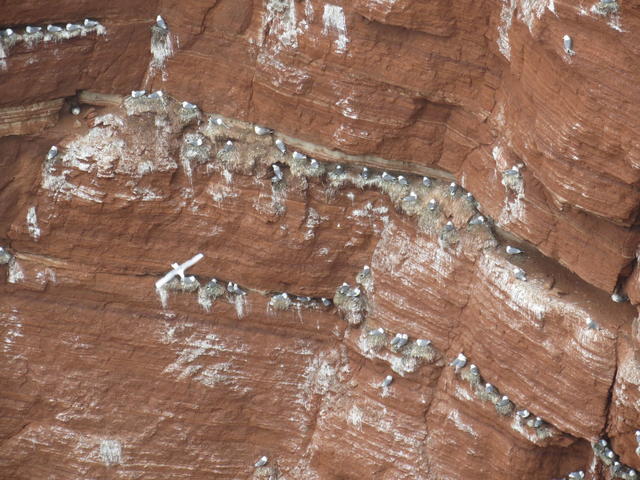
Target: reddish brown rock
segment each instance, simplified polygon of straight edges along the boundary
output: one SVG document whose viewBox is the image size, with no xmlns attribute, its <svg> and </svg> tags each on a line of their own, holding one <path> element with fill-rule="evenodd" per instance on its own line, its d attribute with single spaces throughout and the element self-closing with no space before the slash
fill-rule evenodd
<svg viewBox="0 0 640 480">
<path fill-rule="evenodd" d="M 0 257 L 1 414 L 0 476 L 10 478 L 378 478 L 382 479 L 561 478 L 582 469 L 590 480 L 614 477 L 596 442 L 606 439 L 623 473 L 638 467 L 635 432 L 640 427 L 637 401 L 635 308 L 610 301 L 609 294 L 622 285 L 637 304 L 637 205 L 638 131 L 637 8 L 622 1 L 618 13 L 553 2 L 292 1 L 218 2 L 61 3 L 47 6 L 13 2 L 5 8 L 3 28 L 98 19 L 106 30 L 57 41 L 21 42 L 2 50 L 2 112 L 11 112 L 11 136 L 0 138 L 0 244 L 12 255 Z M 174 282 L 158 293 L 153 286 L 171 267 L 201 252 L 206 256 L 188 271 L 200 284 Z M 67 98 L 56 126 L 37 134 L 55 115 L 25 116 L 31 104 L 60 105 Z M 273 127 L 290 148 L 285 156 L 245 121 Z M 167 101 L 127 99 L 122 109 L 119 96 L 139 88 L 164 90 Z M 379 179 L 383 170 L 408 177 L 407 187 Z M 290 157 L 294 148 L 320 161 L 318 168 Z M 166 19 L 170 31 L 149 33 L 157 13 Z M 283 310 L 273 307 L 272 295 L 289 292 Z M 207 123 L 211 113 L 222 114 L 229 129 Z M 562 51 L 564 34 L 573 37 L 573 55 Z M 80 116 L 70 116 L 67 106 L 77 100 L 83 107 Z M 197 103 L 200 111 L 181 111 L 181 100 Z M 245 294 L 228 293 L 227 282 L 237 282 Z M 505 245 L 517 245 L 525 253 L 507 256 Z M 464 188 L 451 197 L 447 185 L 454 180 Z M 272 181 L 276 162 L 284 173 L 284 181 Z M 44 159 L 53 144 L 60 148 L 56 159 Z M 263 454 L 270 458 L 265 467 L 252 467 Z M 462 352 L 467 364 L 449 365 Z M 439 201 L 433 213 L 425 206 L 431 198 Z M 321 298 L 335 298 L 337 306 L 324 306 Z M 433 178 L 432 187 L 422 185 L 423 174 Z M 370 168 L 370 179 L 359 176 L 363 166 Z M 469 191 L 480 205 L 461 196 Z M 517 175 L 503 173 L 520 164 Z M 347 294 L 335 290 L 347 281 Z"/>
</svg>

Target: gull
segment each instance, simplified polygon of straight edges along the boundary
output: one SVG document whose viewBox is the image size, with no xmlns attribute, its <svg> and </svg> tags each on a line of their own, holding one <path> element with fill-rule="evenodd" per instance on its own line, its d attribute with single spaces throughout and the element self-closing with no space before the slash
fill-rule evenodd
<svg viewBox="0 0 640 480">
<path fill-rule="evenodd" d="M 382 384 L 382 386 L 386 388 L 387 387 L 393 382 L 393 378 L 391 375 L 387 375 L 383 381 Z"/>
<path fill-rule="evenodd" d="M 364 265 L 361 273 L 362 273 L 363 276 L 367 276 L 371 274 L 371 269 L 368 265 Z"/>
<path fill-rule="evenodd" d="M 514 277 L 522 281 L 526 281 L 527 279 L 526 272 L 522 269 L 518 267 L 516 267 L 513 269 Z"/>
<path fill-rule="evenodd" d="M 165 21 L 162 16 L 158 15 L 156 18 L 156 23 L 155 25 L 159 28 L 163 30 L 168 30 L 168 27 Z"/>
<path fill-rule="evenodd" d="M 161 99 L 165 96 L 164 95 L 163 91 L 159 90 L 157 91 L 152 93 L 148 95 L 148 98 L 153 99 Z"/>
<path fill-rule="evenodd" d="M 563 37 L 563 45 L 565 53 L 569 55 L 573 55 L 574 53 L 572 49 L 573 43 L 572 39 L 570 36 L 565 34 Z"/>
<path fill-rule="evenodd" d="M 223 153 L 227 153 L 233 150 L 234 146 L 233 142 L 231 140 L 227 140 L 227 141 L 222 149 Z"/>
<path fill-rule="evenodd" d="M 515 165 L 510 168 L 510 169 L 503 171 L 503 175 L 508 176 L 516 176 L 520 175 L 519 167 Z"/>
<path fill-rule="evenodd" d="M 80 114 L 81 112 L 81 110 L 79 106 L 76 105 L 71 108 L 71 113 L 76 116 Z"/>
<path fill-rule="evenodd" d="M 275 176 L 273 178 L 274 181 L 281 181 L 283 178 L 283 174 L 280 168 L 277 164 L 273 164 L 272 167 Z"/>
<path fill-rule="evenodd" d="M 254 131 L 256 135 L 262 136 L 267 135 L 273 133 L 273 130 L 269 128 L 264 127 L 257 125 L 254 126 Z"/>
<path fill-rule="evenodd" d="M 48 159 L 46 160 L 51 160 L 57 156 L 58 154 L 58 150 L 57 146 L 53 145 L 49 150 L 46 157 Z"/>
<path fill-rule="evenodd" d="M 363 167 L 361 172 L 360 175 L 364 180 L 368 179 L 369 175 L 369 171 L 367 167 Z"/>
<path fill-rule="evenodd" d="M 457 357 L 450 363 L 450 367 L 451 366 L 455 367 L 456 372 L 465 366 L 467 362 L 467 358 L 466 357 L 463 353 L 459 353 Z"/>
<path fill-rule="evenodd" d="M 268 461 L 268 457 L 266 456 L 262 456 L 254 465 L 255 469 L 256 468 L 262 467 L 266 465 Z"/>
<path fill-rule="evenodd" d="M 326 307 L 327 307 L 331 306 L 332 302 L 328 298 L 322 297 L 321 300 L 322 304 Z"/>
<path fill-rule="evenodd" d="M 96 21 L 91 19 L 86 18 L 88 19 L 84 19 L 84 26 L 87 28 L 94 28 L 98 26 L 99 24 L 100 23 Z"/>
<path fill-rule="evenodd" d="M 422 182 L 423 186 L 427 187 L 431 187 L 432 183 L 431 179 L 429 177 L 425 176 L 424 176 L 422 180 Z"/>
<path fill-rule="evenodd" d="M 468 192 L 465 194 L 465 198 L 469 203 L 473 203 L 475 202 L 475 198 L 474 197 L 471 193 L 472 192 Z"/>
<path fill-rule="evenodd" d="M 0 30 L 0 36 L 3 37 L 10 37 L 14 35 L 14 31 L 10 28 L 8 28 L 4 30 Z"/>
<path fill-rule="evenodd" d="M 171 266 L 173 270 L 166 274 L 160 279 L 156 283 L 156 289 L 160 289 L 169 282 L 175 277 L 178 276 L 182 279 L 186 278 L 185 277 L 185 270 L 189 268 L 199 262 L 205 256 L 201 253 L 199 253 L 193 257 L 182 264 L 172 263 Z"/>
<path fill-rule="evenodd" d="M 310 158 L 310 168 L 315 170 L 319 168 L 319 164 L 317 160 L 312 158 L 311 160 Z"/>
<path fill-rule="evenodd" d="M 66 26 L 66 30 L 70 32 L 75 31 L 81 30 L 82 26 L 78 24 L 67 23 Z"/>
<path fill-rule="evenodd" d="M 50 33 L 58 33 L 63 31 L 63 28 L 59 26 L 55 25 L 48 25 L 47 27 L 47 31 Z"/>
<path fill-rule="evenodd" d="M 338 289 L 338 292 L 341 294 L 345 295 L 349 292 L 350 288 L 349 283 L 348 285 L 345 281 Z"/>
<path fill-rule="evenodd" d="M 403 201 L 408 202 L 416 202 L 418 198 L 417 194 L 413 191 L 411 191 L 408 196 L 404 197 L 403 200 Z"/>
<path fill-rule="evenodd" d="M 383 181 L 388 182 L 392 182 L 396 180 L 396 178 L 385 171 L 385 172 L 382 173 L 381 177 Z"/>
<path fill-rule="evenodd" d="M 397 333 L 393 339 L 391 340 L 390 344 L 397 349 L 399 349 L 403 347 L 408 341 L 408 336 L 407 334 L 403 334 Z"/>
<path fill-rule="evenodd" d="M 523 250 L 520 249 L 509 245 L 507 245 L 505 251 L 506 249 L 506 253 L 510 255 L 515 255 L 523 253 Z"/>
<path fill-rule="evenodd" d="M 447 232 L 453 231 L 455 228 L 454 224 L 450 221 L 448 221 L 443 228 L 444 231 Z"/>
<path fill-rule="evenodd" d="M 28 34 L 33 34 L 40 33 L 42 30 L 43 29 L 39 26 L 28 26 L 25 28 L 25 32 Z"/>
<path fill-rule="evenodd" d="M 438 205 L 438 204 L 437 200 L 433 199 L 431 199 L 428 203 L 428 208 L 430 211 L 434 211 L 437 209 Z"/>
<path fill-rule="evenodd" d="M 430 346 L 432 342 L 429 340 L 421 339 L 417 339 L 416 341 L 416 345 L 420 347 L 426 347 Z"/>
<path fill-rule="evenodd" d="M 143 90 L 132 90 L 130 96 L 133 98 L 139 98 L 145 95 L 147 91 Z"/>
<path fill-rule="evenodd" d="M 477 225 L 481 225 L 485 223 L 485 217 L 480 215 L 475 217 L 469 221 L 469 225 L 475 226 Z"/>
<path fill-rule="evenodd" d="M 568 480 L 583 480 L 585 477 L 585 473 L 581 470 L 579 471 L 572 472 L 568 474 Z"/>
<path fill-rule="evenodd" d="M 192 137 L 188 139 L 187 142 L 189 145 L 198 147 L 203 145 L 203 139 L 200 137 Z"/>
<path fill-rule="evenodd" d="M 385 332 L 383 328 L 380 327 L 380 328 L 373 330 L 369 331 L 368 334 L 368 335 L 375 336 L 384 335 Z"/>
<path fill-rule="evenodd" d="M 510 401 L 508 396 L 505 395 L 495 404 L 500 407 L 504 407 L 510 404 Z"/>
<path fill-rule="evenodd" d="M 488 383 L 485 385 L 485 389 L 486 393 L 491 394 L 496 394 L 500 393 L 498 391 L 492 384 Z M 508 401 L 508 398 L 507 399 Z"/>
<path fill-rule="evenodd" d="M 449 192 L 450 196 L 455 196 L 458 190 L 458 186 L 455 182 L 451 182 L 449 186 Z"/>
<path fill-rule="evenodd" d="M 307 159 L 307 156 L 297 151 L 294 151 L 292 155 L 293 160 L 297 160 L 302 161 Z"/>
<path fill-rule="evenodd" d="M 276 139 L 274 143 L 275 143 L 275 145 L 280 152 L 284 154 L 287 150 L 286 146 L 282 140 L 280 139 Z"/>
<path fill-rule="evenodd" d="M 344 172 L 344 167 L 342 165 L 338 164 L 335 168 L 335 173 L 338 174 L 343 174 Z"/>
<path fill-rule="evenodd" d="M 529 417 L 530 416 L 530 412 L 528 410 L 524 409 L 525 410 L 518 410 L 516 413 L 517 416 L 523 419 L 525 419 Z"/>
<path fill-rule="evenodd" d="M 627 296 L 623 294 L 619 294 L 618 292 L 614 292 L 611 296 L 611 298 L 614 302 L 619 303 L 623 303 L 629 300 Z"/>
<path fill-rule="evenodd" d="M 346 294 L 346 296 L 351 297 L 357 297 L 359 296 L 361 292 L 359 288 L 357 287 L 353 289 L 349 288 L 349 289 Z"/>
<path fill-rule="evenodd" d="M 210 123 L 213 123 L 218 126 L 226 128 L 227 126 L 222 119 L 223 118 L 217 117 L 211 117 L 209 120 Z"/>
<path fill-rule="evenodd" d="M 540 418 L 542 417 L 535 417 L 535 419 L 533 423 L 533 427 L 536 428 L 538 428 L 542 426 L 543 422 L 544 421 Z"/>
<path fill-rule="evenodd" d="M 403 175 L 399 175 L 397 179 L 399 184 L 404 186 L 408 185 L 408 181 L 407 180 Z"/>
<path fill-rule="evenodd" d="M 192 110 L 196 110 L 197 108 L 197 106 L 196 105 L 186 101 L 182 101 L 181 105 L 183 109 Z"/>
</svg>

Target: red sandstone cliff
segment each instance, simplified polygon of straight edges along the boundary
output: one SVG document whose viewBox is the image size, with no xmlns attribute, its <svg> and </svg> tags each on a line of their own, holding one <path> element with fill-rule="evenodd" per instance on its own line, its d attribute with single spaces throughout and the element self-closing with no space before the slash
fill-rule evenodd
<svg viewBox="0 0 640 480">
<path fill-rule="evenodd" d="M 640 299 L 640 274 L 636 268 L 640 113 L 639 6 L 637 2 L 398 0 L 263 0 L 44 2 L 9 0 L 2 8 L 0 44 L 0 245 L 0 435 L 0 477 L 15 479 L 124 478 L 433 479 L 580 479 L 633 478 L 639 468 L 640 378 L 636 305 Z M 201 252 L 205 257 L 187 271 L 196 279 L 176 280 L 156 291 L 155 284 L 171 267 Z M 131 90 L 164 91 L 161 99 L 130 96 Z M 276 131 L 258 136 L 253 124 L 269 126 Z M 168 30 L 154 26 L 158 13 L 166 20 Z M 26 34 L 26 25 L 43 27 L 42 32 Z M 612 302 L 613 292 L 632 302 Z M 46 31 L 49 24 L 62 26 L 63 32 Z M 507 244 L 524 251 L 510 256 Z"/>
</svg>

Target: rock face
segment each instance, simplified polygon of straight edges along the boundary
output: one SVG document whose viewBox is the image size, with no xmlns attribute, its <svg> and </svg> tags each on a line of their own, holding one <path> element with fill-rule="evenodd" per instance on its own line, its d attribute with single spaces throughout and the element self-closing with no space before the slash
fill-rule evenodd
<svg viewBox="0 0 640 480">
<path fill-rule="evenodd" d="M 552 1 L 264 0 L 166 1 L 152 2 L 12 2 L 4 7 L 0 54 L 0 265 L 1 407 L 0 476 L 4 478 L 505 479 L 583 478 L 634 478 L 640 462 L 636 430 L 640 429 L 637 305 L 640 300 L 640 276 L 636 267 L 639 151 L 640 75 L 637 63 L 640 10 L 630 2 L 556 3 Z M 201 252 L 204 258 L 157 290 L 155 283 L 173 267 Z M 128 95 L 132 89 L 161 90 L 163 94 Z M 26 25 L 43 27 L 41 32 L 26 33 Z M 169 28 L 153 24 L 160 13 Z"/>
</svg>

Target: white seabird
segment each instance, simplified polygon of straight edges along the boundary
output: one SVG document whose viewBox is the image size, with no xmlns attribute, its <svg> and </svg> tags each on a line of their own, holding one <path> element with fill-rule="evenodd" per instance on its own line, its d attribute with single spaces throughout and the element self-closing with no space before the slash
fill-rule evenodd
<svg viewBox="0 0 640 480">
<path fill-rule="evenodd" d="M 269 128 L 264 127 L 257 125 L 254 126 L 254 131 L 256 135 L 262 136 L 270 134 L 274 131 L 273 130 Z"/>
</svg>

